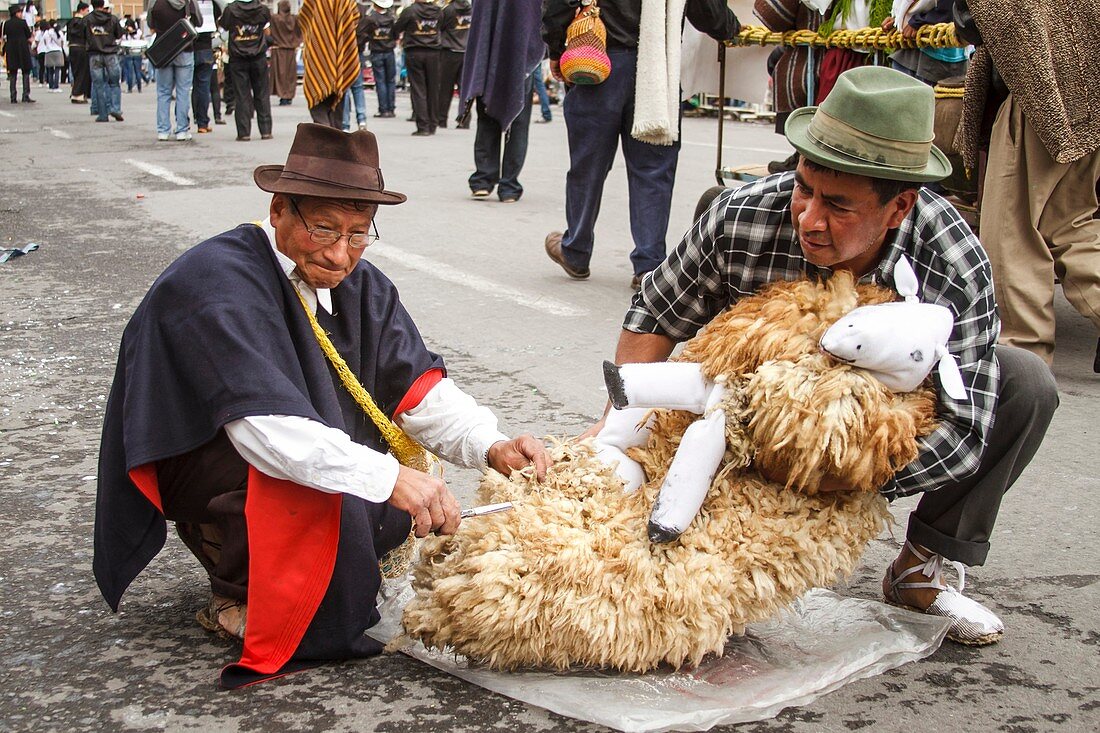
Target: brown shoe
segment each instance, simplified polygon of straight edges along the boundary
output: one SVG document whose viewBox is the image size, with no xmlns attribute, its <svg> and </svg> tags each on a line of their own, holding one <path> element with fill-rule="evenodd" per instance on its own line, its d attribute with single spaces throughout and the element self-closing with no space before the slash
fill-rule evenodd
<svg viewBox="0 0 1100 733">
<path fill-rule="evenodd" d="M 210 133 L 213 131 L 211 127 L 205 126 L 197 127 L 197 134 L 203 134 Z"/>
<path fill-rule="evenodd" d="M 583 280 L 588 278 L 591 271 L 587 268 L 576 268 L 569 264 L 565 259 L 562 250 L 562 232 L 550 232 L 545 239 L 545 250 L 550 259 L 557 263 L 566 273 L 570 277 L 574 279 Z"/>
</svg>

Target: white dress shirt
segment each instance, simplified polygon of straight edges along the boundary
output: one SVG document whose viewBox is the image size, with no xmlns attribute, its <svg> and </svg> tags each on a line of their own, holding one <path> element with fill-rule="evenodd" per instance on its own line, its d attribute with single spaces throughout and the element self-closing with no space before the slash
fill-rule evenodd
<svg viewBox="0 0 1100 733">
<path fill-rule="evenodd" d="M 354 442 L 345 432 L 300 416 L 269 415 L 244 417 L 227 423 L 225 427 L 228 437 L 242 457 L 259 471 L 274 478 L 287 480 L 330 493 L 346 493 L 375 502 L 388 501 L 397 478 L 399 465 L 393 456 Z M 497 430 L 497 419 L 489 409 L 480 406 L 448 378 L 444 378 L 431 389 L 418 405 L 396 417 L 395 422 L 429 450 L 453 464 L 484 469 L 486 452 L 492 444 L 508 438 Z M 313 289 L 298 276 L 295 263 L 275 247 L 275 234 L 268 219 L 262 225 L 282 269 L 314 313 L 319 307 L 332 314 L 331 290 L 325 288 Z"/>
</svg>

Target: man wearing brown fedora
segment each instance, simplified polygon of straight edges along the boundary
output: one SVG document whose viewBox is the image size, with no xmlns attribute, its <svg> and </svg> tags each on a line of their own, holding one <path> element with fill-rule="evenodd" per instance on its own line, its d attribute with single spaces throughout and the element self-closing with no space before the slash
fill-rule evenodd
<svg viewBox="0 0 1100 733">
<path fill-rule="evenodd" d="M 262 165 L 253 172 L 258 187 L 272 193 L 268 219 L 219 234 L 187 251 L 156 280 L 124 331 L 114 383 L 106 411 L 100 457 L 93 569 L 102 594 L 114 610 L 128 585 L 163 547 L 168 519 L 209 574 L 214 599 L 198 616 L 205 627 L 244 641 L 241 660 L 222 671 L 221 685 L 233 687 L 328 660 L 377 654 L 382 646 L 362 633 L 379 620 L 375 599 L 381 583 L 380 561 L 405 544 L 409 534 L 454 533 L 460 522 L 458 503 L 440 478 L 429 474 L 427 449 L 456 464 L 507 472 L 533 463 L 540 478 L 548 465 L 543 445 L 528 434 L 512 440 L 498 432 L 496 418 L 448 380 L 442 358 L 428 350 L 390 280 L 361 256 L 378 234 L 374 221 L 378 206 L 401 204 L 407 197 L 385 188 L 374 135 L 365 131 L 348 134 L 319 124 L 300 124 L 285 165 Z"/>
<path fill-rule="evenodd" d="M 989 264 L 978 240 L 950 203 L 920 185 L 944 178 L 952 168 L 933 142 L 934 99 L 931 88 L 894 70 L 868 66 L 846 71 L 821 106 L 794 110 L 785 125 L 786 136 L 802 156 L 796 171 L 777 174 L 720 195 L 659 267 L 644 278 L 625 319 L 616 354 L 617 363 L 660 361 L 730 304 L 776 280 L 829 277 L 835 269 L 849 270 L 862 281 L 894 286 L 894 268 L 903 256 L 913 265 L 921 285 L 921 300 L 950 308 L 956 322 L 947 348 L 958 360 L 967 394 L 965 402 L 951 399 L 935 375 L 940 426 L 923 440 L 921 454 L 879 490 L 891 499 L 921 492 L 921 499 L 910 517 L 904 548 L 886 572 L 882 590 L 888 602 L 952 619 L 948 637 L 968 645 L 995 643 L 1003 634 L 1003 624 L 990 610 L 963 594 L 964 565 L 983 565 L 1003 494 L 1016 480 L 1038 448 L 1058 402 L 1055 382 L 1044 362 L 1023 350 L 995 345 L 999 330 Z M 944 565 L 954 565 L 960 577 L 957 589 L 943 582 Z"/>
</svg>

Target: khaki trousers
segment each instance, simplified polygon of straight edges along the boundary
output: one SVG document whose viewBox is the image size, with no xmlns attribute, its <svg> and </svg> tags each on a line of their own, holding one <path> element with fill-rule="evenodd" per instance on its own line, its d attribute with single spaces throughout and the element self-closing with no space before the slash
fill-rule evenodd
<svg viewBox="0 0 1100 733">
<path fill-rule="evenodd" d="M 1055 162 L 1023 115 L 1022 109 L 1011 94 L 999 109 L 992 131 L 982 210 L 980 237 L 992 264 L 998 309 L 1002 322 L 1001 343 L 1023 348 L 1052 363 L 1055 343 L 1054 287 L 1056 274 L 1068 301 L 1100 331 L 1100 220 L 1092 219 L 1098 207 L 1096 184 L 1100 177 L 1100 150 L 1068 165 Z"/>
</svg>

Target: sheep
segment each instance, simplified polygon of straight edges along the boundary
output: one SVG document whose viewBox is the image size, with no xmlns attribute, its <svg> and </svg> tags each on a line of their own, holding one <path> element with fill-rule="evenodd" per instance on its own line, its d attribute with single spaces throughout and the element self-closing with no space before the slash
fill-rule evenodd
<svg viewBox="0 0 1100 733">
<path fill-rule="evenodd" d="M 411 578 L 415 595 L 402 612 L 405 634 L 429 647 L 448 649 L 495 669 L 591 667 L 641 673 L 665 664 L 673 668 L 698 664 L 709 654 L 721 655 L 728 637 L 781 611 L 811 587 L 829 585 L 853 571 L 866 544 L 881 532 L 890 515 L 876 488 L 917 455 L 917 438 L 935 428 L 934 397 L 928 388 L 895 395 L 867 372 L 836 362 L 817 348 L 821 336 L 832 323 L 859 305 L 890 302 L 897 296 L 889 290 L 857 284 L 848 273 L 838 272 L 826 283 L 806 280 L 775 284 L 735 304 L 686 344 L 678 359 L 698 363 L 708 380 L 722 382 L 726 448 L 699 512 L 674 542 L 653 543 L 646 527 L 659 491 L 686 430 L 700 417 L 690 411 L 657 409 L 647 416 L 645 444 L 625 448 L 625 454 L 642 468 L 646 480 L 630 493 L 612 466 L 596 458 L 601 448 L 591 441 L 556 443 L 551 451 L 553 466 L 542 484 L 527 469 L 506 477 L 488 471 L 478 488 L 481 502 L 514 502 L 514 511 L 467 519 L 456 535 L 425 540 Z M 844 478 L 851 490 L 819 492 L 821 482 L 829 475 Z M 786 477 L 780 484 L 763 476 Z"/>
</svg>

